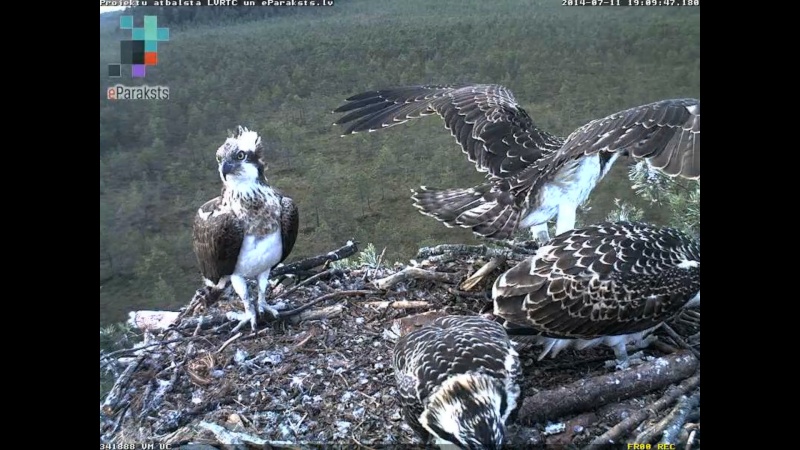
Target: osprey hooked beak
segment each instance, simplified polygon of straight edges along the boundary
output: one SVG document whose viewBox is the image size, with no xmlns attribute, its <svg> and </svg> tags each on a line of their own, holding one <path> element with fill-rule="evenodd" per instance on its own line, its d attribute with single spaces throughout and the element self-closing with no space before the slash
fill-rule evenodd
<svg viewBox="0 0 800 450">
<path fill-rule="evenodd" d="M 223 179 L 226 179 L 227 175 L 234 171 L 235 167 L 235 165 L 228 161 L 224 161 L 221 167 L 221 171 Z"/>
</svg>

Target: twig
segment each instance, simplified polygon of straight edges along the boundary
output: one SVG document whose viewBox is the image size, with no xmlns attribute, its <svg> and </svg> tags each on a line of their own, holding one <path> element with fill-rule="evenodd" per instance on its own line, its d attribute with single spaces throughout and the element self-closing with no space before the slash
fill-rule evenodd
<svg viewBox="0 0 800 450">
<path fill-rule="evenodd" d="M 160 346 L 183 341 L 192 338 L 180 338 L 176 339 L 156 342 L 154 343 L 132 348 L 116 350 L 100 356 L 100 360 L 107 359 L 111 359 L 119 355 L 123 355 L 134 354 L 139 351 L 147 349 L 153 347 Z"/>
<path fill-rule="evenodd" d="M 517 247 L 513 248 L 495 248 L 484 245 L 448 244 L 443 244 L 432 247 L 424 247 L 419 249 L 416 258 L 419 259 L 426 259 L 433 256 L 446 254 L 455 255 L 486 256 L 492 257 L 501 256 L 511 259 L 522 259 L 535 253 Z M 514 250 L 521 250 L 525 253 L 521 254 Z"/>
<path fill-rule="evenodd" d="M 659 443 L 662 444 L 677 444 L 677 438 L 691 411 L 696 407 L 699 402 L 700 396 L 699 390 L 690 397 L 682 396 L 673 410 L 653 428 L 650 434 L 641 433 L 640 436 L 644 435 L 642 440 L 637 439 L 636 442 L 641 443 L 649 443 L 655 437 L 663 433 L 662 438 Z"/>
<path fill-rule="evenodd" d="M 309 284 L 322 278 L 332 274 L 338 271 L 337 269 L 329 269 L 324 271 L 310 277 L 306 279 L 292 287 L 288 289 L 284 292 L 280 294 L 280 297 L 285 297 L 294 292 L 298 290 L 299 288 Z"/>
<path fill-rule="evenodd" d="M 683 351 L 672 355 L 665 356 L 629 369 L 586 379 L 548 391 L 543 391 L 525 399 L 519 413 L 519 422 L 531 424 L 550 419 L 555 419 L 571 413 L 582 412 L 595 409 L 601 405 L 640 395 L 670 385 L 691 375 L 699 365 L 699 361 L 688 352 Z"/>
<path fill-rule="evenodd" d="M 124 393 L 129 382 L 133 374 L 139 366 L 145 360 L 146 355 L 142 355 L 131 363 L 127 367 L 116 381 L 107 395 L 105 400 L 101 406 L 101 412 L 107 416 L 111 417 L 118 406 L 120 402 L 120 396 Z"/>
<path fill-rule="evenodd" d="M 376 292 L 371 290 L 350 290 L 348 291 L 339 291 L 321 296 L 302 306 L 288 311 L 283 311 L 279 313 L 279 318 L 286 318 L 300 313 L 321 302 L 336 298 L 345 297 L 365 295 L 376 294 Z"/>
<path fill-rule="evenodd" d="M 294 263 L 275 268 L 270 274 L 270 278 L 274 278 L 282 275 L 304 271 L 317 267 L 322 266 L 330 262 L 343 259 L 353 255 L 358 251 L 357 245 L 354 241 L 350 240 L 343 247 L 331 252 L 302 260 Z"/>
<path fill-rule="evenodd" d="M 320 308 L 316 308 L 304 311 L 296 315 L 294 315 L 288 318 L 289 322 L 295 324 L 305 321 L 326 319 L 337 315 L 345 309 L 344 305 L 340 304 L 336 304 L 331 306 Z"/>
<path fill-rule="evenodd" d="M 451 284 L 456 282 L 461 275 L 457 273 L 434 272 L 414 267 L 407 267 L 402 270 L 390 276 L 377 280 L 373 281 L 373 285 L 377 288 L 383 290 L 388 289 L 400 282 L 410 279 L 420 279 Z"/>
<path fill-rule="evenodd" d="M 697 430 L 693 429 L 690 433 L 688 438 L 687 441 L 685 450 L 691 450 L 694 443 L 695 438 Z"/>
<path fill-rule="evenodd" d="M 461 284 L 460 288 L 465 291 L 469 291 L 478 284 L 481 280 L 506 261 L 505 256 L 497 256 L 491 258 L 489 262 L 483 266 L 471 276 Z"/>
<path fill-rule="evenodd" d="M 699 360 L 700 358 L 700 352 L 699 352 L 683 340 L 683 338 L 676 332 L 666 323 L 663 323 L 662 325 L 664 329 L 671 338 L 680 346 L 688 350 Z"/>
<path fill-rule="evenodd" d="M 235 335 L 229 339 L 224 342 L 216 352 L 217 353 L 219 353 L 223 351 L 229 344 L 238 339 L 242 337 L 243 333 L 240 332 Z"/>
<path fill-rule="evenodd" d="M 608 444 L 617 444 L 620 438 L 632 430 L 649 417 L 655 415 L 682 395 L 698 386 L 700 382 L 700 375 L 699 373 L 687 379 L 678 385 L 668 389 L 660 399 L 653 403 L 647 408 L 637 410 L 627 418 L 610 429 L 603 434 L 592 441 L 584 450 L 591 450 L 595 448 L 594 446 Z"/>
<path fill-rule="evenodd" d="M 367 446 L 363 444 L 356 438 L 354 433 L 351 433 L 351 438 L 356 444 L 358 446 L 368 450 L 377 450 L 372 447 Z"/>
<path fill-rule="evenodd" d="M 378 301 L 368 302 L 364 303 L 365 306 L 369 306 L 381 309 L 389 308 L 402 309 L 422 308 L 430 306 L 430 303 L 426 301 Z"/>
</svg>

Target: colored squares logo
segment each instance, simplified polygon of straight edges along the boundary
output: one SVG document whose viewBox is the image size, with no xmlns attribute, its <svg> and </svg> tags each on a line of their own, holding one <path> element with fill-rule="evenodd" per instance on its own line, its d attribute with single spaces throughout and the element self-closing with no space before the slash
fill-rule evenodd
<svg viewBox="0 0 800 450">
<path fill-rule="evenodd" d="M 169 29 L 165 27 L 158 27 L 157 16 L 144 16 L 143 27 L 134 27 L 133 16 L 120 16 L 120 30 L 131 30 L 131 39 L 120 41 L 120 64 L 108 64 L 108 76 L 114 78 L 121 77 L 122 65 L 130 65 L 132 78 L 141 78 L 145 77 L 147 66 L 156 66 L 158 62 L 158 41 L 164 42 L 169 41 Z"/>
</svg>

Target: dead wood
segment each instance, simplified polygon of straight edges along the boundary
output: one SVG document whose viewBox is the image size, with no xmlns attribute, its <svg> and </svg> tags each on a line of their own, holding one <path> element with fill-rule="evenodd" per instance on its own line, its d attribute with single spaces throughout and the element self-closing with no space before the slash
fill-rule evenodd
<svg viewBox="0 0 800 450">
<path fill-rule="evenodd" d="M 683 395 L 678 399 L 678 403 L 668 415 L 658 422 L 636 436 L 632 443 L 650 443 L 663 434 L 660 444 L 676 444 L 677 438 L 690 413 L 699 403 L 700 392 L 699 390 L 690 397 Z"/>
<path fill-rule="evenodd" d="M 304 321 L 329 319 L 338 315 L 345 309 L 343 305 L 338 304 L 327 307 L 305 310 L 288 318 L 289 322 L 295 324 L 300 323 Z"/>
<path fill-rule="evenodd" d="M 567 414 L 593 410 L 599 406 L 663 388 L 689 376 L 698 368 L 699 361 L 686 350 L 672 355 L 665 356 L 629 369 L 617 371 L 611 374 L 588 378 L 566 386 L 541 392 L 525 399 L 519 413 L 521 423 L 532 424 L 561 417 Z"/>
<path fill-rule="evenodd" d="M 337 291 L 321 296 L 306 304 L 297 308 L 287 311 L 282 311 L 278 314 L 280 318 L 285 318 L 299 314 L 317 304 L 331 299 L 354 296 L 369 295 L 376 294 L 376 291 L 366 290 L 354 290 L 350 291 Z"/>
<path fill-rule="evenodd" d="M 498 267 L 506 262 L 506 258 L 503 256 L 498 256 L 496 257 L 492 257 L 489 262 L 484 265 L 461 284 L 460 288 L 465 291 L 470 291 L 482 280 Z"/>
<path fill-rule="evenodd" d="M 663 323 L 662 327 L 673 340 L 681 347 L 685 349 L 690 351 L 699 361 L 700 358 L 700 353 L 690 345 L 671 327 L 667 323 Z"/>
<path fill-rule="evenodd" d="M 270 278 L 275 278 L 282 275 L 291 274 L 312 269 L 326 264 L 346 258 L 355 254 L 358 250 L 356 242 L 350 240 L 343 247 L 328 253 L 305 259 L 287 265 L 276 267 L 270 274 Z"/>
<path fill-rule="evenodd" d="M 614 444 L 620 442 L 621 438 L 651 416 L 655 416 L 660 411 L 665 408 L 679 397 L 698 386 L 700 382 L 700 374 L 699 373 L 685 380 L 678 385 L 667 390 L 661 398 L 646 408 L 638 410 L 603 434 L 592 441 L 584 450 L 590 450 L 599 445 Z"/>
<path fill-rule="evenodd" d="M 461 277 L 460 273 L 435 272 L 415 267 L 406 267 L 406 268 L 390 276 L 377 280 L 373 281 L 373 285 L 377 288 L 382 290 L 386 290 L 403 281 L 414 279 L 419 279 L 443 283 L 452 284 L 458 281 Z"/>
<path fill-rule="evenodd" d="M 502 248 L 489 247 L 485 245 L 444 244 L 431 247 L 424 247 L 419 249 L 416 258 L 419 259 L 427 259 L 434 256 L 441 255 L 449 255 L 456 256 L 467 255 L 475 257 L 479 256 L 502 257 L 509 259 L 521 260 L 528 256 L 535 254 L 535 250 L 530 250 L 522 247 Z"/>
<path fill-rule="evenodd" d="M 113 386 L 107 395 L 105 400 L 101 405 L 101 412 L 107 416 L 111 416 L 118 410 L 132 376 L 139 366 L 145 359 L 145 355 L 142 355 L 128 365 L 120 376 L 115 382 Z"/>
<path fill-rule="evenodd" d="M 367 302 L 363 305 L 381 309 L 389 308 L 402 309 L 425 308 L 430 306 L 429 302 L 423 301 L 415 301 L 379 301 Z"/>
</svg>

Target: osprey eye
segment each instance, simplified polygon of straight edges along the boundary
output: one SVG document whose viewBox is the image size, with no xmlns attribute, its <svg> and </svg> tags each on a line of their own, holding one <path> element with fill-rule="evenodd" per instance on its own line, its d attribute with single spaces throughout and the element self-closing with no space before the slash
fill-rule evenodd
<svg viewBox="0 0 800 450">
<path fill-rule="evenodd" d="M 239 160 L 244 160 L 245 158 L 245 153 L 243 151 L 239 151 L 236 155 L 236 158 Z"/>
</svg>

